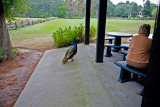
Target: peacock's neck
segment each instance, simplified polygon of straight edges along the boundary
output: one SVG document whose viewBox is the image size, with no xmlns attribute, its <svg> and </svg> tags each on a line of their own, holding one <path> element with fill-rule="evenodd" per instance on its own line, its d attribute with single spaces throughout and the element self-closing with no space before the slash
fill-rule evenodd
<svg viewBox="0 0 160 107">
<path fill-rule="evenodd" d="M 75 41 L 74 43 L 74 47 L 77 47 L 77 43 Z"/>
</svg>

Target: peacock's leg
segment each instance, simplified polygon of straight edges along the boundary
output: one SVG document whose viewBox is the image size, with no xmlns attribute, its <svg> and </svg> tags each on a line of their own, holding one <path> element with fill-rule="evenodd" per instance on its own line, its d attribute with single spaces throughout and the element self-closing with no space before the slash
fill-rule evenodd
<svg viewBox="0 0 160 107">
<path fill-rule="evenodd" d="M 75 61 L 73 60 L 75 59 L 71 59 L 71 62 Z"/>
</svg>

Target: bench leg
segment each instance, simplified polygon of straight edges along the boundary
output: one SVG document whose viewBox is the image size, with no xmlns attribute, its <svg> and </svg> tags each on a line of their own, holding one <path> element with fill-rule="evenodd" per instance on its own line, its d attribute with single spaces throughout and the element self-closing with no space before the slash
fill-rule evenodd
<svg viewBox="0 0 160 107">
<path fill-rule="evenodd" d="M 126 55 L 122 55 L 124 54 L 121 55 L 123 59 L 121 60 L 125 61 L 126 59 Z"/>
<path fill-rule="evenodd" d="M 130 72 L 126 70 L 121 68 L 120 75 L 118 81 L 122 83 L 124 82 L 131 81 L 131 72 Z"/>
<path fill-rule="evenodd" d="M 144 87 L 140 93 L 141 96 L 143 96 L 144 92 Z"/>
<path fill-rule="evenodd" d="M 128 50 L 128 48 L 124 48 L 124 50 Z"/>
<path fill-rule="evenodd" d="M 112 44 L 112 39 L 109 39 L 108 42 L 108 44 Z"/>
<path fill-rule="evenodd" d="M 106 53 L 105 57 L 108 57 L 112 56 L 111 51 L 111 47 L 107 47 Z"/>
</svg>

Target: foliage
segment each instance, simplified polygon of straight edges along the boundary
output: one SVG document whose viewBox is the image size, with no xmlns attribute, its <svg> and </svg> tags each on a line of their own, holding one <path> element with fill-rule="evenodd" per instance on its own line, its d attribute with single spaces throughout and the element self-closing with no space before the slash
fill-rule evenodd
<svg viewBox="0 0 160 107">
<path fill-rule="evenodd" d="M 83 19 L 56 19 L 45 23 L 37 24 L 36 24 L 32 26 L 22 28 L 15 30 L 11 30 L 9 31 L 10 35 L 11 41 L 18 40 L 32 39 L 35 38 L 40 37 L 44 37 L 46 36 L 51 35 L 59 29 L 60 26 L 63 30 L 66 27 L 71 26 L 71 28 L 74 28 L 74 26 L 79 26 L 80 22 L 81 23 L 84 25 L 85 20 Z M 151 24 L 149 25 L 154 26 L 154 21 L 137 21 L 140 19 L 133 20 L 129 20 L 123 19 L 122 21 L 122 18 L 117 18 L 116 16 L 116 19 L 112 17 L 112 19 L 106 19 L 106 32 L 125 32 L 129 33 L 136 34 L 137 32 L 138 27 L 142 24 Z M 91 18 L 91 26 L 94 26 L 97 30 L 97 18 Z M 153 29 L 151 29 L 151 33 L 153 33 Z"/>
<path fill-rule="evenodd" d="M 60 7 L 58 8 L 59 16 L 58 14 L 59 18 L 65 18 L 66 16 L 66 7 L 62 6 L 64 7 Z"/>
<path fill-rule="evenodd" d="M 156 17 L 157 12 L 157 8 L 155 8 L 154 10 L 153 8 L 152 15 L 154 17 Z"/>
<path fill-rule="evenodd" d="M 7 57 L 5 53 L 6 53 L 7 49 L 8 48 L 4 48 L 0 47 L 0 61 L 1 61 L 5 58 Z M 21 51 L 17 49 L 19 48 L 15 47 L 12 47 L 14 55 L 16 56 L 20 54 Z"/>
<path fill-rule="evenodd" d="M 13 17 L 18 16 L 23 16 L 25 13 L 28 8 L 29 10 L 30 5 L 29 4 L 30 0 L 2 0 L 3 5 L 4 9 L 5 18 L 10 22 L 13 20 L 15 20 L 15 18 Z"/>
<path fill-rule="evenodd" d="M 144 6 L 143 12 L 143 16 L 146 17 L 151 17 L 151 11 L 152 13 L 150 1 L 148 0 L 147 0 Z"/>
<path fill-rule="evenodd" d="M 41 23 L 44 21 L 40 20 L 38 21 Z"/>
<path fill-rule="evenodd" d="M 65 17 L 73 19 L 71 18 L 76 17 L 84 17 L 85 15 L 85 1 L 87 0 L 30 0 L 31 2 L 31 7 L 29 11 L 27 11 L 27 17 L 43 17 L 41 18 L 48 17 L 56 17 L 65 18 Z M 107 0 L 107 16 L 110 17 L 124 17 L 128 18 L 128 15 L 131 15 L 131 17 L 136 17 L 142 9 L 142 6 L 137 4 L 138 3 L 126 1 L 127 2 L 121 2 L 116 5 L 111 2 L 111 0 Z M 91 16 L 92 18 L 96 18 L 98 15 L 99 4 L 98 0 L 91 0 Z M 148 0 L 147 1 L 145 4 L 146 8 L 144 6 L 143 12 L 145 16 L 146 17 L 151 16 L 151 12 L 150 13 L 146 13 L 146 11 L 151 11 L 155 8 L 158 7 L 154 4 L 149 2 L 151 1 Z M 150 6 L 148 8 L 148 2 Z"/>
<path fill-rule="evenodd" d="M 65 19 L 84 19 L 81 17 L 65 17 Z"/>
<path fill-rule="evenodd" d="M 129 12 L 128 5 L 127 7 L 124 3 L 120 3 L 117 7 L 116 5 L 115 11 L 113 12 L 115 12 L 115 16 L 121 17 L 126 18 L 124 17 L 128 17 Z"/>
<path fill-rule="evenodd" d="M 134 1 L 131 5 L 131 11 L 130 12 L 132 17 L 137 17 L 137 16 L 139 13 L 138 7 L 137 3 L 134 3 Z"/>
<path fill-rule="evenodd" d="M 1 60 L 7 57 L 5 53 L 6 53 L 7 48 L 4 48 L 0 47 L 0 61 L 3 61 Z"/>
<path fill-rule="evenodd" d="M 78 42 L 83 42 L 84 40 L 84 26 L 82 26 L 82 23 L 79 27 L 75 26 L 74 30 L 73 30 L 75 34 L 78 39 Z"/>
<path fill-rule="evenodd" d="M 63 31 L 60 27 L 56 32 L 54 32 L 52 36 L 56 45 L 56 47 L 60 47 L 59 48 L 61 47 L 68 46 L 74 43 L 73 42 L 73 41 L 75 37 L 77 42 L 81 42 L 84 41 L 84 28 L 81 24 L 79 27 L 75 26 L 76 27 L 72 30 L 70 25 L 67 29 L 66 27 Z"/>
<path fill-rule="evenodd" d="M 76 38 L 76 41 L 79 42 L 83 42 L 84 40 L 84 26 L 82 26 L 82 23 L 81 25 L 77 27 L 76 25 L 73 29 L 72 31 L 71 27 L 70 25 L 67 29 L 66 27 L 63 31 L 60 27 L 56 32 L 54 32 L 52 36 L 56 45 L 56 47 L 61 47 L 68 46 L 72 44 L 73 44 L 73 39 Z M 90 29 L 90 33 L 89 35 L 92 41 L 95 37 L 96 35 L 96 28 L 93 26 L 92 25 Z"/>
<path fill-rule="evenodd" d="M 89 36 L 91 40 L 95 39 L 96 33 L 96 28 L 93 26 L 90 27 L 90 32 Z"/>
<path fill-rule="evenodd" d="M 60 27 L 59 30 L 55 31 L 57 32 L 54 32 L 52 36 L 56 45 L 56 47 L 60 47 L 58 48 L 70 45 L 73 43 L 73 40 L 75 36 L 74 32 L 71 30 L 71 27 L 67 28 L 66 27 L 63 31 Z"/>
<path fill-rule="evenodd" d="M 115 5 L 109 0 L 107 2 L 107 16 L 111 17 L 114 16 Z"/>
<path fill-rule="evenodd" d="M 19 48 L 15 47 L 12 47 L 14 55 L 16 56 L 20 54 L 21 51 L 17 49 Z"/>
<path fill-rule="evenodd" d="M 65 0 L 65 4 L 67 9 L 67 17 L 83 17 L 85 8 L 85 0 Z"/>
</svg>

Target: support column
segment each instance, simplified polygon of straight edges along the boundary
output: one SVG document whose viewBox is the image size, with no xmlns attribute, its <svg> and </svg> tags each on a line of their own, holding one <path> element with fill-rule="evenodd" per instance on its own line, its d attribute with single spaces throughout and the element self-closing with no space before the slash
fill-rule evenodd
<svg viewBox="0 0 160 107">
<path fill-rule="evenodd" d="M 85 45 L 89 45 L 89 39 L 90 25 L 90 12 L 91 0 L 86 0 L 86 9 L 85 22 Z"/>
<path fill-rule="evenodd" d="M 107 0 L 99 0 L 99 9 L 98 24 L 97 36 L 96 51 L 96 62 L 98 63 L 102 63 L 103 62 L 104 52 L 104 44 L 105 32 L 106 18 L 107 4 Z"/>
<path fill-rule="evenodd" d="M 142 100 L 142 104 L 141 107 L 160 107 L 159 96 L 160 98 L 160 86 L 159 88 L 160 76 L 159 78 L 160 74 L 160 29 L 159 31 L 160 27 L 160 10 L 157 11 L 158 14 L 156 20 L 153 36 L 151 51 L 150 56 L 148 70 L 147 76 L 144 87 L 144 95 Z M 160 9 L 160 6 L 159 7 Z"/>
</svg>

